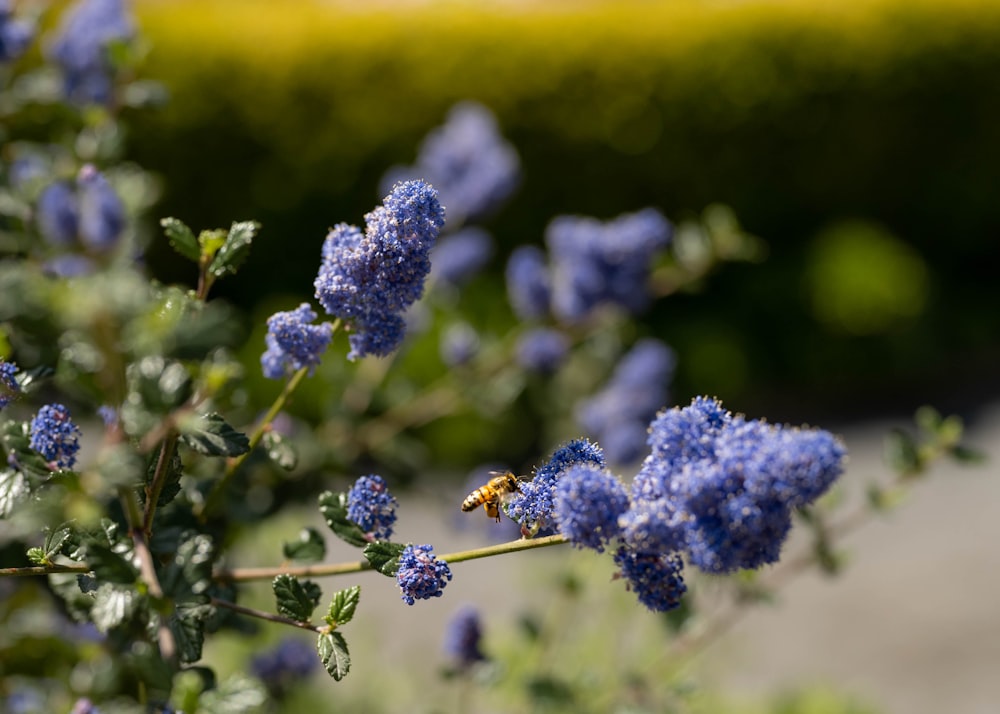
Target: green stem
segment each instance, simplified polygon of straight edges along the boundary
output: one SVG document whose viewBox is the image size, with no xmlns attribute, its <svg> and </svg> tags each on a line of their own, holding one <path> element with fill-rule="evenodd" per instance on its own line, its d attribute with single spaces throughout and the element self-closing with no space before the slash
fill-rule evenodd
<svg viewBox="0 0 1000 714">
<path fill-rule="evenodd" d="M 275 614 L 239 605 L 235 603 L 217 598 L 211 597 L 211 603 L 217 607 L 222 607 L 241 614 L 276 623 L 288 625 L 308 630 L 312 632 L 322 632 L 320 628 L 308 622 L 303 622 Z"/>
<path fill-rule="evenodd" d="M 141 519 L 142 529 L 147 541 L 151 535 L 153 520 L 160 495 L 165 484 L 170 464 L 173 458 L 178 438 L 177 432 L 172 429 L 162 443 L 154 475 L 151 482 L 146 490 L 145 508 Z"/>
<path fill-rule="evenodd" d="M 86 573 L 91 571 L 90 567 L 84 564 L 58 564 L 54 563 L 49 565 L 21 567 L 0 568 L 0 576 L 23 577 L 39 576 L 60 573 Z"/>
<path fill-rule="evenodd" d="M 372 570 L 371 564 L 366 560 L 361 561 L 322 565 L 271 567 L 249 568 L 238 568 L 226 571 L 217 571 L 214 576 L 216 580 L 232 582 L 242 581 L 267 580 L 283 574 L 299 577 L 316 577 L 333 576 Z M 506 543 L 436 556 L 440 560 L 450 563 L 455 563 L 509 553 L 561 544 L 567 542 L 565 536 L 556 535 L 533 539 L 523 539 Z"/>
</svg>

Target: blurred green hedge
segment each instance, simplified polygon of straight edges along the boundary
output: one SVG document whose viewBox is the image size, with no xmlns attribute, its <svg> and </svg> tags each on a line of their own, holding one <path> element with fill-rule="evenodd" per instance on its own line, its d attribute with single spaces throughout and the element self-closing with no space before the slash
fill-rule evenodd
<svg viewBox="0 0 1000 714">
<path fill-rule="evenodd" d="M 569 212 L 608 217 L 651 204 L 680 219 L 717 200 L 731 205 L 746 227 L 770 244 L 770 257 L 763 266 L 732 266 L 713 278 L 702 295 L 666 300 L 649 315 L 649 326 L 681 351 L 680 390 L 784 393 L 836 404 L 861 394 L 916 400 L 933 397 L 933 381 L 973 384 L 998 348 L 996 267 L 1000 262 L 1000 1 L 866 0 L 855 2 L 617 2 L 535 9 L 426 4 L 359 11 L 322 3 L 182 1 L 141 5 L 140 21 L 153 46 L 144 74 L 164 81 L 172 96 L 165 111 L 134 116 L 130 155 L 166 178 L 160 211 L 203 229 L 251 217 L 264 222 L 262 239 L 239 279 L 221 287 L 231 299 L 248 308 L 269 294 L 310 295 L 321 242 L 329 226 L 341 221 L 356 223 L 378 201 L 378 178 L 389 165 L 412 162 L 419 139 L 460 99 L 477 99 L 496 111 L 504 133 L 520 150 L 526 177 L 518 196 L 491 225 L 501 244 L 500 259 L 517 243 L 538 241 L 552 215 Z M 926 290 L 919 311 L 870 334 L 843 334 L 813 309 L 814 297 L 830 292 L 808 281 L 832 272 L 807 268 L 813 238 L 841 219 L 866 218 L 903 245 Z M 164 278 L 182 277 L 160 242 L 149 261 Z M 887 251 L 859 251 L 860 270 L 879 279 L 868 258 Z"/>
</svg>

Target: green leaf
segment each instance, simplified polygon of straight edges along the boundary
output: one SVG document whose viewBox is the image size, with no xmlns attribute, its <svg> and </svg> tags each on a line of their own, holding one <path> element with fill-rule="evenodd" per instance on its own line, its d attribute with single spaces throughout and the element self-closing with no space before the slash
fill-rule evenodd
<svg viewBox="0 0 1000 714">
<path fill-rule="evenodd" d="M 283 574 L 277 576 L 271 584 L 276 597 L 278 612 L 282 615 L 300 622 L 310 622 L 313 612 L 318 605 L 322 594 L 321 588 L 310 580 L 301 581 L 292 575 Z"/>
<path fill-rule="evenodd" d="M 215 607 L 206 603 L 200 604 L 181 604 L 177 606 L 167 622 L 169 629 L 173 632 L 182 663 L 193 663 L 201 658 L 204 640 L 205 624 L 208 619 L 215 615 Z"/>
<path fill-rule="evenodd" d="M 49 561 L 42 548 L 36 547 L 32 547 L 27 550 L 26 555 L 30 562 L 36 565 L 47 565 Z"/>
<path fill-rule="evenodd" d="M 215 553 L 213 542 L 209 536 L 204 534 L 196 534 L 181 542 L 171 562 L 167 564 L 159 575 L 160 583 L 164 594 L 178 602 L 203 603 L 208 600 L 208 591 L 212 583 L 212 569 Z"/>
<path fill-rule="evenodd" d="M 988 458 L 984 452 L 961 445 L 957 445 L 950 450 L 951 456 L 961 463 L 968 464 L 980 464 L 986 462 Z"/>
<path fill-rule="evenodd" d="M 321 661 L 329 674 L 337 681 L 342 680 L 350 670 L 350 657 L 346 641 L 339 632 L 327 632 L 319 635 L 317 642 L 317 648 Z"/>
<path fill-rule="evenodd" d="M 50 559 L 63 550 L 64 546 L 70 543 L 72 538 L 72 530 L 70 521 L 59 526 L 54 530 L 47 528 L 43 548 L 46 559 Z"/>
<path fill-rule="evenodd" d="M 399 557 L 405 549 L 405 545 L 386 542 L 375 542 L 367 545 L 364 549 L 363 554 L 375 570 L 387 576 L 395 576 L 398 569 Z"/>
<path fill-rule="evenodd" d="M 87 561 L 99 581 L 128 585 L 134 584 L 138 577 L 138 570 L 124 557 L 110 548 L 94 542 L 89 542 L 86 547 Z"/>
<path fill-rule="evenodd" d="M 325 542 L 321 534 L 313 528 L 306 527 L 300 530 L 298 540 L 284 543 L 283 552 L 284 558 L 304 562 L 319 562 L 325 557 L 326 549 Z"/>
<path fill-rule="evenodd" d="M 245 674 L 237 673 L 220 683 L 218 687 L 205 692 L 200 698 L 198 704 L 198 714 L 251 714 L 259 711 L 268 702 L 269 698 L 267 691 L 259 681 Z"/>
<path fill-rule="evenodd" d="M 205 455 L 233 457 L 246 453 L 250 450 L 249 440 L 245 434 L 236 430 L 231 426 L 217 413 L 210 413 L 182 426 L 184 432 L 181 437 L 185 444 L 194 450 Z"/>
<path fill-rule="evenodd" d="M 30 494 L 30 486 L 25 476 L 19 471 L 8 469 L 0 472 L 0 519 L 8 518 L 19 504 L 28 498 Z"/>
<path fill-rule="evenodd" d="M 162 487 L 157 502 L 157 507 L 161 507 L 170 503 L 181 491 L 180 479 L 183 474 L 183 463 L 181 457 L 175 450 L 172 457 L 167 465 Z M 157 469 L 162 449 L 162 444 L 151 456 L 145 470 L 145 488 L 140 490 L 140 497 L 144 505 L 146 497 L 146 490 L 151 485 Z"/>
<path fill-rule="evenodd" d="M 91 613 L 93 623 L 100 631 L 106 633 L 111 629 L 130 620 L 138 609 L 142 596 L 134 589 L 120 587 L 110 583 L 105 583 L 98 588 L 95 594 L 93 607 Z"/>
<path fill-rule="evenodd" d="M 349 622 L 353 617 L 360 600 L 360 586 L 353 586 L 337 592 L 334 596 L 329 608 L 328 613 L 324 618 L 326 622 L 332 629 Z"/>
<path fill-rule="evenodd" d="M 245 221 L 233 223 L 223 244 L 209 266 L 209 272 L 216 277 L 221 277 L 228 274 L 234 274 L 246 258 L 253 239 L 256 235 L 261 225 L 253 221 Z"/>
<path fill-rule="evenodd" d="M 917 445 L 911 435 L 900 429 L 892 429 L 886 436 L 884 444 L 884 457 L 889 467 L 902 476 L 911 476 L 922 471 L 922 464 L 919 454 Z"/>
<path fill-rule="evenodd" d="M 197 239 L 188 226 L 176 218 L 169 217 L 161 219 L 160 224 L 163 228 L 170 245 L 181 255 L 197 263 L 200 259 L 200 247 Z"/>
<path fill-rule="evenodd" d="M 285 471 L 293 471 L 297 465 L 298 456 L 293 446 L 288 442 L 279 434 L 273 431 L 269 431 L 263 435 L 262 442 L 268 456 L 273 462 Z"/>
<path fill-rule="evenodd" d="M 370 543 L 362 529 L 347 518 L 347 497 L 345 493 L 336 493 L 325 491 L 319 497 L 320 512 L 327 524 L 338 537 L 349 544 L 358 547 L 363 547 Z"/>
<path fill-rule="evenodd" d="M 9 421 L 0 426 L 0 439 L 9 459 L 7 463 L 16 462 L 18 469 L 24 477 L 36 481 L 47 481 L 53 474 L 44 458 L 30 447 L 30 425 L 26 422 Z"/>
</svg>

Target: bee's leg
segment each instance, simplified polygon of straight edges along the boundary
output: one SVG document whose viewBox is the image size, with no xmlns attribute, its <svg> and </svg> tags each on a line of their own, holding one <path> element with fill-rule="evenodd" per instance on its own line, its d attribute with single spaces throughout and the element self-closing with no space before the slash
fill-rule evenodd
<svg viewBox="0 0 1000 714">
<path fill-rule="evenodd" d="M 499 513 L 498 505 L 494 502 L 488 502 L 484 504 L 484 508 L 488 516 L 495 519 L 498 524 L 501 520 Z"/>
</svg>

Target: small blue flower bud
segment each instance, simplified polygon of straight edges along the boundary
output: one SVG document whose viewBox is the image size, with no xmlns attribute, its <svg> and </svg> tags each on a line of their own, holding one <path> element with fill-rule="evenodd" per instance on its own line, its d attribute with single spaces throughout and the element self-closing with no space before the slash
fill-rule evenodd
<svg viewBox="0 0 1000 714">
<path fill-rule="evenodd" d="M 94 166 L 87 164 L 80 169 L 77 179 L 79 216 L 79 236 L 84 245 L 96 251 L 103 252 L 113 248 L 117 243 L 125 228 L 125 209 L 119 197 L 103 175 Z"/>
<path fill-rule="evenodd" d="M 401 598 L 409 605 L 413 605 L 417 599 L 426 599 L 443 596 L 443 589 L 452 578 L 452 573 L 446 561 L 436 559 L 431 545 L 408 545 L 401 554 L 396 577 L 402 594 Z"/>
<path fill-rule="evenodd" d="M 393 526 L 397 517 L 395 512 L 398 502 L 389 492 L 384 479 L 377 475 L 361 476 L 348 492 L 348 502 L 347 517 L 374 540 L 388 540 L 392 537 Z"/>
<path fill-rule="evenodd" d="M 307 303 L 302 303 L 296 310 L 284 312 L 277 312 L 267 320 L 268 332 L 265 338 L 267 349 L 261 358 L 264 376 L 271 379 L 279 379 L 304 367 L 309 367 L 311 371 L 318 365 L 332 338 L 332 328 L 330 323 L 326 322 L 316 325 L 309 324 L 318 317 Z"/>
<path fill-rule="evenodd" d="M 566 536 L 573 545 L 591 548 L 602 553 L 605 545 L 620 534 L 619 518 L 628 510 L 629 502 L 627 491 L 620 481 L 607 471 L 591 464 L 577 464 L 567 469 L 558 480 L 555 487 L 554 516 L 560 533 Z"/>
<path fill-rule="evenodd" d="M 508 299 L 516 315 L 524 321 L 543 319 L 549 312 L 551 293 L 550 280 L 544 252 L 536 246 L 529 245 L 516 248 L 509 257 L 505 273 Z"/>
<path fill-rule="evenodd" d="M 478 334 L 472 326 L 464 322 L 460 322 L 448 326 L 442 334 L 439 349 L 442 360 L 445 364 L 452 367 L 465 364 L 472 360 L 479 351 L 480 343 Z"/>
<path fill-rule="evenodd" d="M 482 626 L 478 611 L 470 606 L 465 606 L 456 613 L 449 623 L 445 634 L 444 649 L 446 655 L 460 668 L 465 669 L 476 663 L 487 659 L 481 650 Z"/>
<path fill-rule="evenodd" d="M 36 222 L 42 238 L 52 246 L 69 246 L 76 242 L 79 229 L 79 217 L 75 193 L 67 182 L 59 181 L 48 186 L 39 194 L 36 212 Z"/>
<path fill-rule="evenodd" d="M 42 455 L 45 460 L 59 468 L 71 469 L 75 465 L 79 444 L 80 429 L 72 422 L 67 408 L 60 404 L 51 404 L 42 407 L 32 421 L 30 427 L 30 448 Z"/>
</svg>

